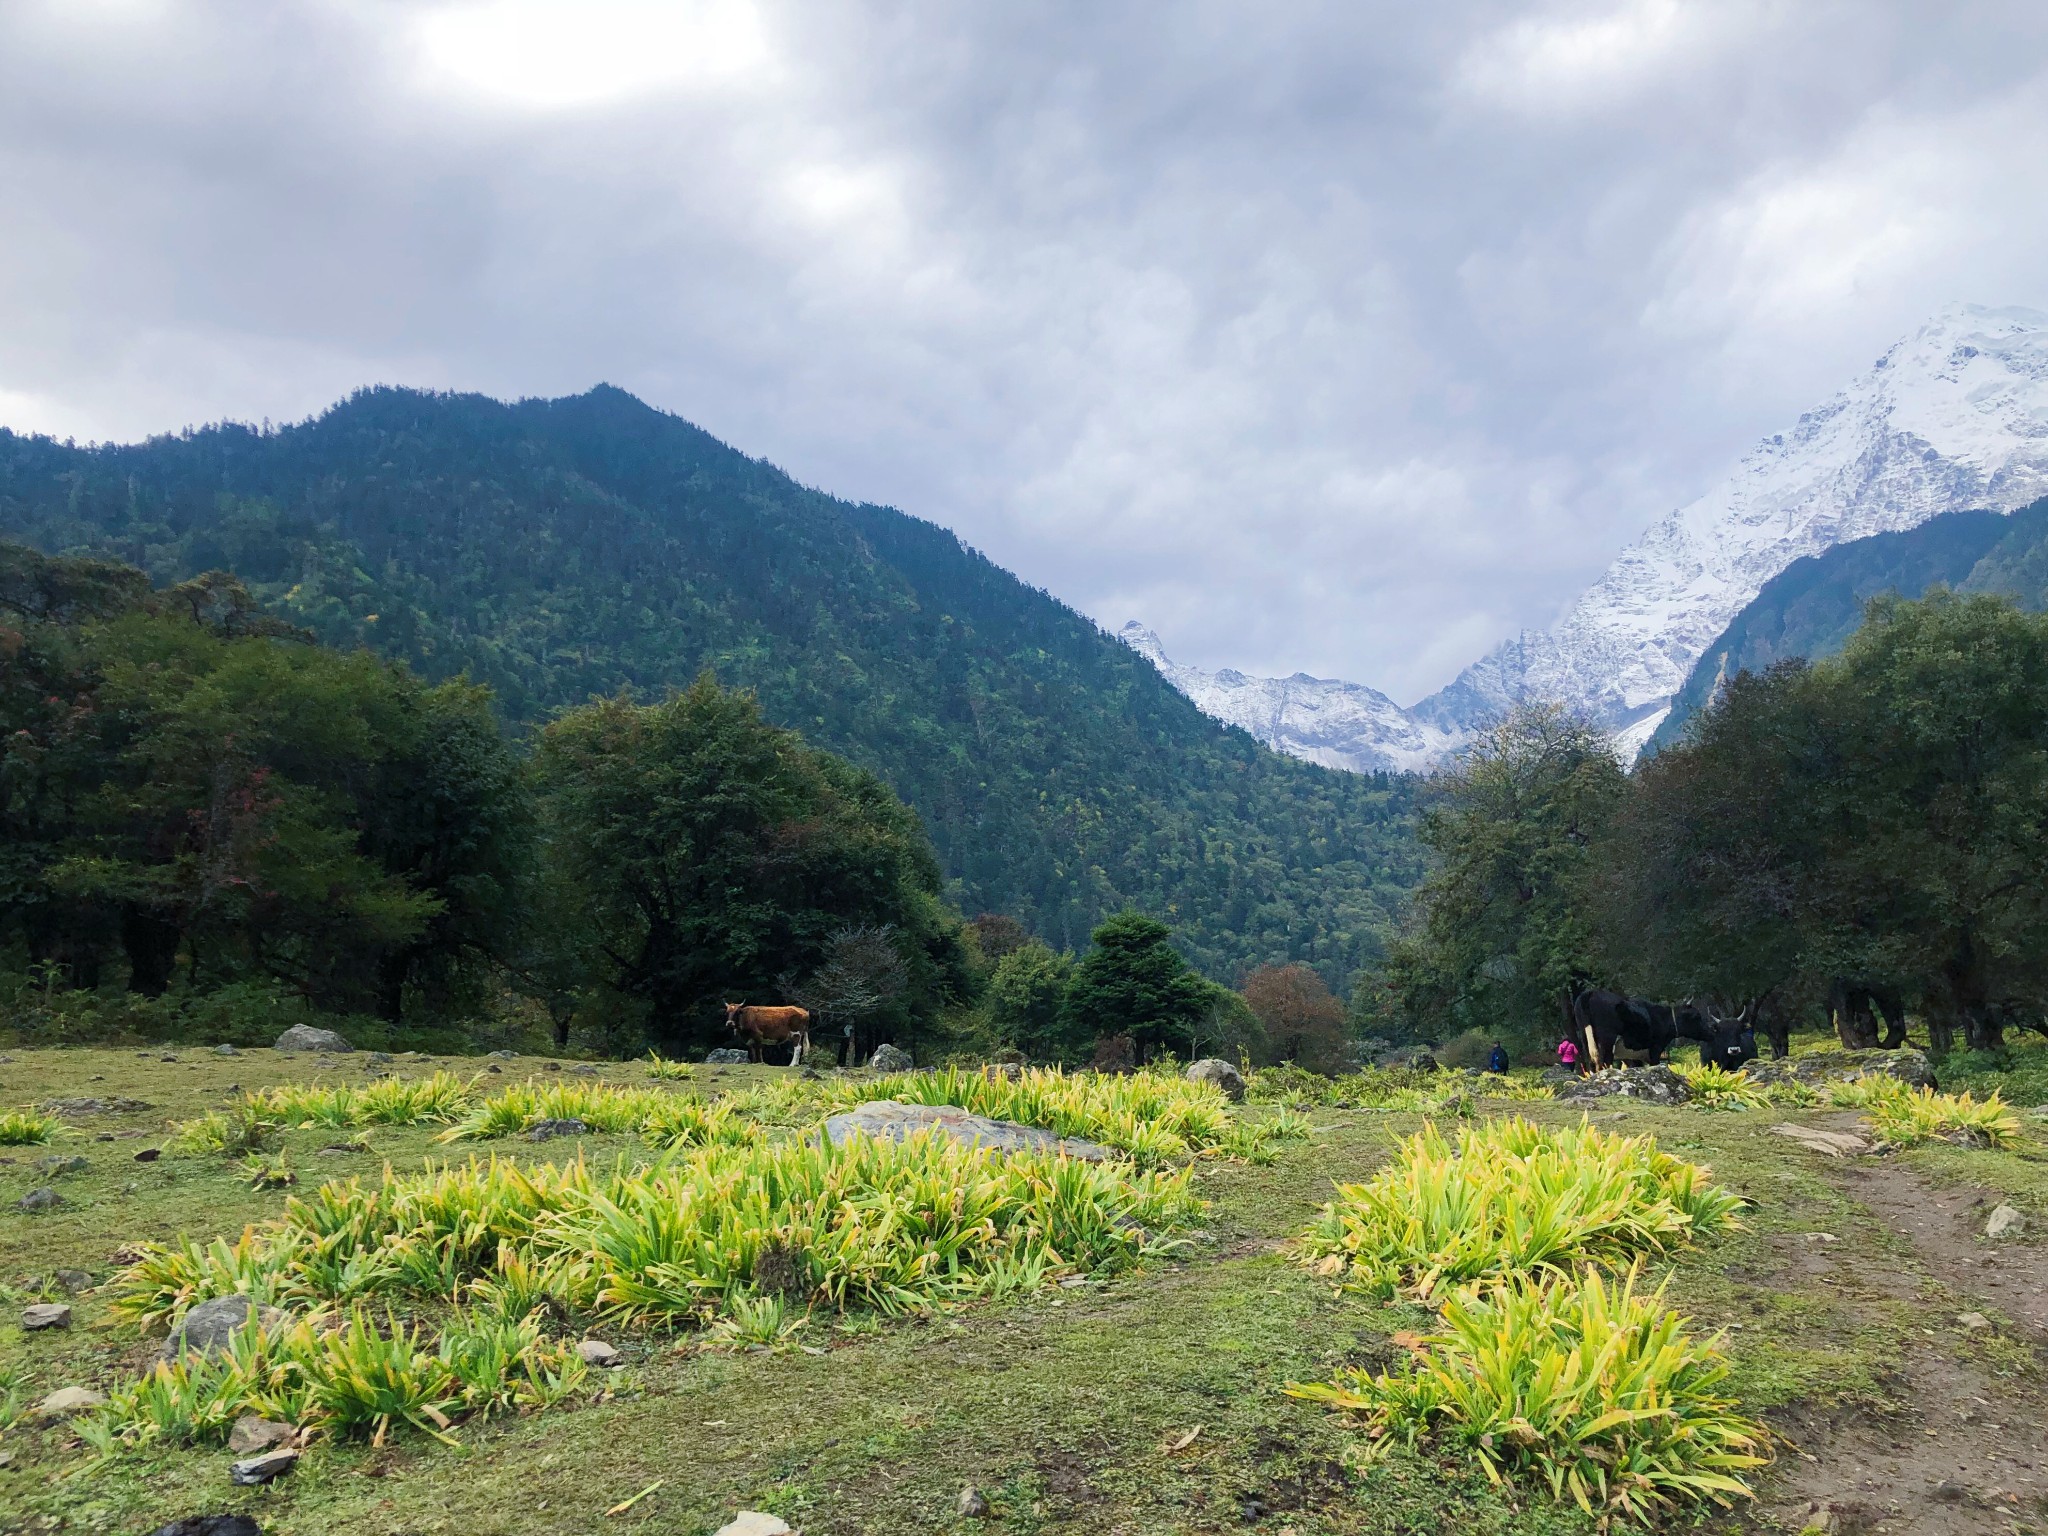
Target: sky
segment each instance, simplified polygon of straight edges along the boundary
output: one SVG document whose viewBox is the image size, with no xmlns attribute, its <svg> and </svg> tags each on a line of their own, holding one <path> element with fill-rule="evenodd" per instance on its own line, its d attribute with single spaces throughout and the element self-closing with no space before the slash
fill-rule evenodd
<svg viewBox="0 0 2048 1536">
<path fill-rule="evenodd" d="M 614 383 L 827 491 L 928 517 L 1110 628 L 1141 618 L 1183 663 L 1350 678 L 1412 702 L 1519 628 L 1547 626 L 1627 541 L 1951 301 L 2048 306 L 2048 7 L 2035 0 L 1410 0 L 1167 5 L 726 0 L 7 0 L 0 8 L 0 426 L 122 441 L 217 419 L 296 421 L 370 382 L 543 396 Z"/>
</svg>

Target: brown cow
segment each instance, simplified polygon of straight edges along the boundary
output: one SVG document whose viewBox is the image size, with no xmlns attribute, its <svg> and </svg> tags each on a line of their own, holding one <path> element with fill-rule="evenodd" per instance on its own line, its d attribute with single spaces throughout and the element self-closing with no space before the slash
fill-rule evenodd
<svg viewBox="0 0 2048 1536">
<path fill-rule="evenodd" d="M 750 1059 L 757 1061 L 764 1060 L 764 1045 L 792 1042 L 792 1067 L 798 1066 L 809 1049 L 811 1016 L 807 1010 L 793 1006 L 763 1006 L 729 1002 L 725 1004 L 727 1026 L 747 1041 Z"/>
</svg>

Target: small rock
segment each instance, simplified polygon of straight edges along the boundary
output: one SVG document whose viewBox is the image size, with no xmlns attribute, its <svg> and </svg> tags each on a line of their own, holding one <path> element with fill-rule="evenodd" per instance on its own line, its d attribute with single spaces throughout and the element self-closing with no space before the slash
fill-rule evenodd
<svg viewBox="0 0 2048 1536">
<path fill-rule="evenodd" d="M 294 1469 L 300 1454 L 296 1449 L 277 1449 L 266 1453 L 231 1463 L 230 1470 L 231 1479 L 236 1485 L 250 1486 L 267 1484 L 289 1473 Z"/>
<path fill-rule="evenodd" d="M 133 1156 L 133 1160 L 138 1162 L 149 1163 L 157 1161 L 161 1156 L 161 1148 L 146 1148 L 140 1150 Z"/>
<path fill-rule="evenodd" d="M 1985 1237 L 1993 1239 L 2017 1238 L 2025 1233 L 2027 1223 L 2024 1214 L 2010 1204 L 2001 1202 L 1989 1215 L 1984 1231 Z"/>
<path fill-rule="evenodd" d="M 886 1042 L 875 1050 L 868 1064 L 871 1070 L 884 1073 L 908 1072 L 914 1070 L 915 1063 L 911 1053 Z"/>
<path fill-rule="evenodd" d="M 988 1501 L 978 1488 L 970 1485 L 961 1490 L 956 1499 L 956 1511 L 959 1516 L 970 1518 L 986 1518 L 990 1512 L 990 1506 Z"/>
<path fill-rule="evenodd" d="M 72 1309 L 68 1304 L 54 1303 L 41 1303 L 27 1306 L 22 1313 L 21 1325 L 25 1331 L 37 1331 L 69 1328 L 72 1320 Z"/>
<path fill-rule="evenodd" d="M 1872 1143 L 1862 1136 L 1846 1131 L 1832 1131 L 1790 1122 L 1786 1122 L 1769 1127 L 1771 1134 L 1794 1140 L 1809 1149 L 1834 1158 L 1869 1153 L 1872 1149 Z"/>
<path fill-rule="evenodd" d="M 392 1054 L 382 1051 L 371 1051 L 366 1055 L 365 1060 L 366 1065 L 379 1065 L 391 1063 L 396 1059 Z"/>
<path fill-rule="evenodd" d="M 36 1166 L 52 1175 L 60 1175 L 88 1171 L 90 1167 L 89 1161 L 82 1155 L 52 1155 L 41 1158 Z"/>
<path fill-rule="evenodd" d="M 274 1050 L 292 1052 L 340 1053 L 354 1052 L 355 1047 L 337 1032 L 300 1024 L 291 1026 L 279 1036 L 273 1046 Z"/>
<path fill-rule="evenodd" d="M 1966 1331 L 1981 1331 L 1990 1329 L 1993 1325 L 1990 1319 L 1982 1313 L 1974 1311 L 1967 1311 L 1956 1315 L 1955 1324 Z"/>
<path fill-rule="evenodd" d="M 593 1076 L 600 1075 L 600 1068 L 592 1064 L 586 1063 L 581 1063 L 567 1069 L 573 1073 L 580 1075 Z"/>
<path fill-rule="evenodd" d="M 240 1053 L 235 1045 L 228 1043 L 222 1043 L 213 1048 L 213 1053 L 219 1056 L 230 1057 L 238 1056 Z"/>
<path fill-rule="evenodd" d="M 529 1140 L 539 1142 L 565 1136 L 575 1136 L 589 1134 L 590 1128 L 587 1123 L 575 1118 L 557 1118 L 539 1121 L 528 1129 L 526 1135 Z"/>
<path fill-rule="evenodd" d="M 175 1360 L 183 1353 L 206 1355 L 222 1353 L 246 1324 L 253 1309 L 265 1330 L 281 1325 L 288 1320 L 284 1312 L 274 1307 L 257 1305 L 248 1295 L 237 1294 L 206 1301 L 192 1307 L 164 1344 L 162 1358 L 168 1361 Z"/>
<path fill-rule="evenodd" d="M 261 1528 L 253 1518 L 241 1514 L 221 1514 L 188 1517 L 169 1523 L 152 1532 L 149 1536 L 263 1536 Z"/>
<path fill-rule="evenodd" d="M 44 1107 L 51 1113 L 67 1119 L 102 1113 L 133 1113 L 149 1110 L 155 1107 L 151 1102 L 117 1096 L 108 1098 L 87 1097 L 50 1100 Z"/>
<path fill-rule="evenodd" d="M 17 1203 L 17 1209 L 27 1212 L 50 1210 L 64 1203 L 62 1196 L 48 1186 L 29 1191 Z"/>
<path fill-rule="evenodd" d="M 516 1052 L 501 1049 L 489 1052 L 488 1056 L 495 1059 L 506 1060 L 516 1060 Z"/>
<path fill-rule="evenodd" d="M 1192 1063 L 1183 1074 L 1189 1081 L 1208 1083 L 1218 1087 L 1232 1103 L 1242 1103 L 1246 1095 L 1245 1081 L 1239 1069 L 1227 1060 L 1216 1058 L 1205 1058 Z"/>
<path fill-rule="evenodd" d="M 585 1364 L 602 1369 L 614 1368 L 622 1363 L 620 1352 L 612 1345 L 605 1341 L 596 1339 L 583 1339 L 577 1346 L 577 1353 Z"/>
<path fill-rule="evenodd" d="M 247 1456 L 275 1448 L 293 1439 L 297 1433 L 296 1425 L 266 1419 L 256 1414 L 246 1414 L 235 1420 L 228 1442 L 229 1451 L 238 1456 Z"/>
<path fill-rule="evenodd" d="M 562 1065 L 559 1061 L 550 1060 L 544 1063 L 544 1070 L 558 1073 L 563 1070 Z"/>
<path fill-rule="evenodd" d="M 68 1294 L 75 1295 L 91 1287 L 91 1276 L 85 1271 L 69 1268 L 56 1268 L 52 1274 L 53 1281 Z"/>
<path fill-rule="evenodd" d="M 735 1518 L 719 1529 L 713 1536 L 793 1536 L 791 1527 L 779 1517 L 762 1512 L 743 1510 L 736 1513 Z"/>
<path fill-rule="evenodd" d="M 502 1074 L 503 1068 L 493 1063 L 485 1069 L 492 1074 Z"/>
<path fill-rule="evenodd" d="M 704 1059 L 707 1064 L 718 1065 L 734 1065 L 745 1064 L 750 1060 L 746 1050 L 728 1047 L 709 1050 Z"/>
<path fill-rule="evenodd" d="M 106 1395 L 90 1388 L 73 1386 L 60 1389 L 51 1393 L 39 1403 L 38 1412 L 41 1417 L 54 1419 L 67 1417 L 103 1406 L 107 1401 Z"/>
</svg>

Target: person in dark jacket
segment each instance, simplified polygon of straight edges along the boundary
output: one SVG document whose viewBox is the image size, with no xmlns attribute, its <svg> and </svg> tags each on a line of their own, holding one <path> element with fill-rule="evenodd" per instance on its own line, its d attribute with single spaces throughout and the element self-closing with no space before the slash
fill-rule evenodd
<svg viewBox="0 0 2048 1536">
<path fill-rule="evenodd" d="M 1487 1063 L 1487 1071 L 1498 1074 L 1506 1074 L 1509 1069 L 1509 1057 L 1502 1045 L 1496 1042 L 1492 1047 Z"/>
</svg>

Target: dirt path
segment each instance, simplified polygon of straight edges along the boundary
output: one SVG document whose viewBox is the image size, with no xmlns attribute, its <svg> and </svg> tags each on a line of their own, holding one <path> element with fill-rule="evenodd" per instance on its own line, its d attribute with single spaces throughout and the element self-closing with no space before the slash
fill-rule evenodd
<svg viewBox="0 0 2048 1536">
<path fill-rule="evenodd" d="M 1986 1243 L 1978 1236 L 1991 1201 L 1976 1190 L 1936 1186 L 1894 1162 L 1865 1159 L 1828 1169 L 1831 1177 L 1891 1237 L 1826 1250 L 1827 1283 L 1875 1303 L 1908 1302 L 1920 1316 L 1920 1345 L 1902 1351 L 1882 1411 L 1789 1419 L 1780 1426 L 1797 1446 L 1763 1513 L 1768 1524 L 1791 1531 L 1814 1527 L 1843 1536 L 2041 1536 L 2048 1531 L 2048 1260 L 2036 1245 Z"/>
</svg>

